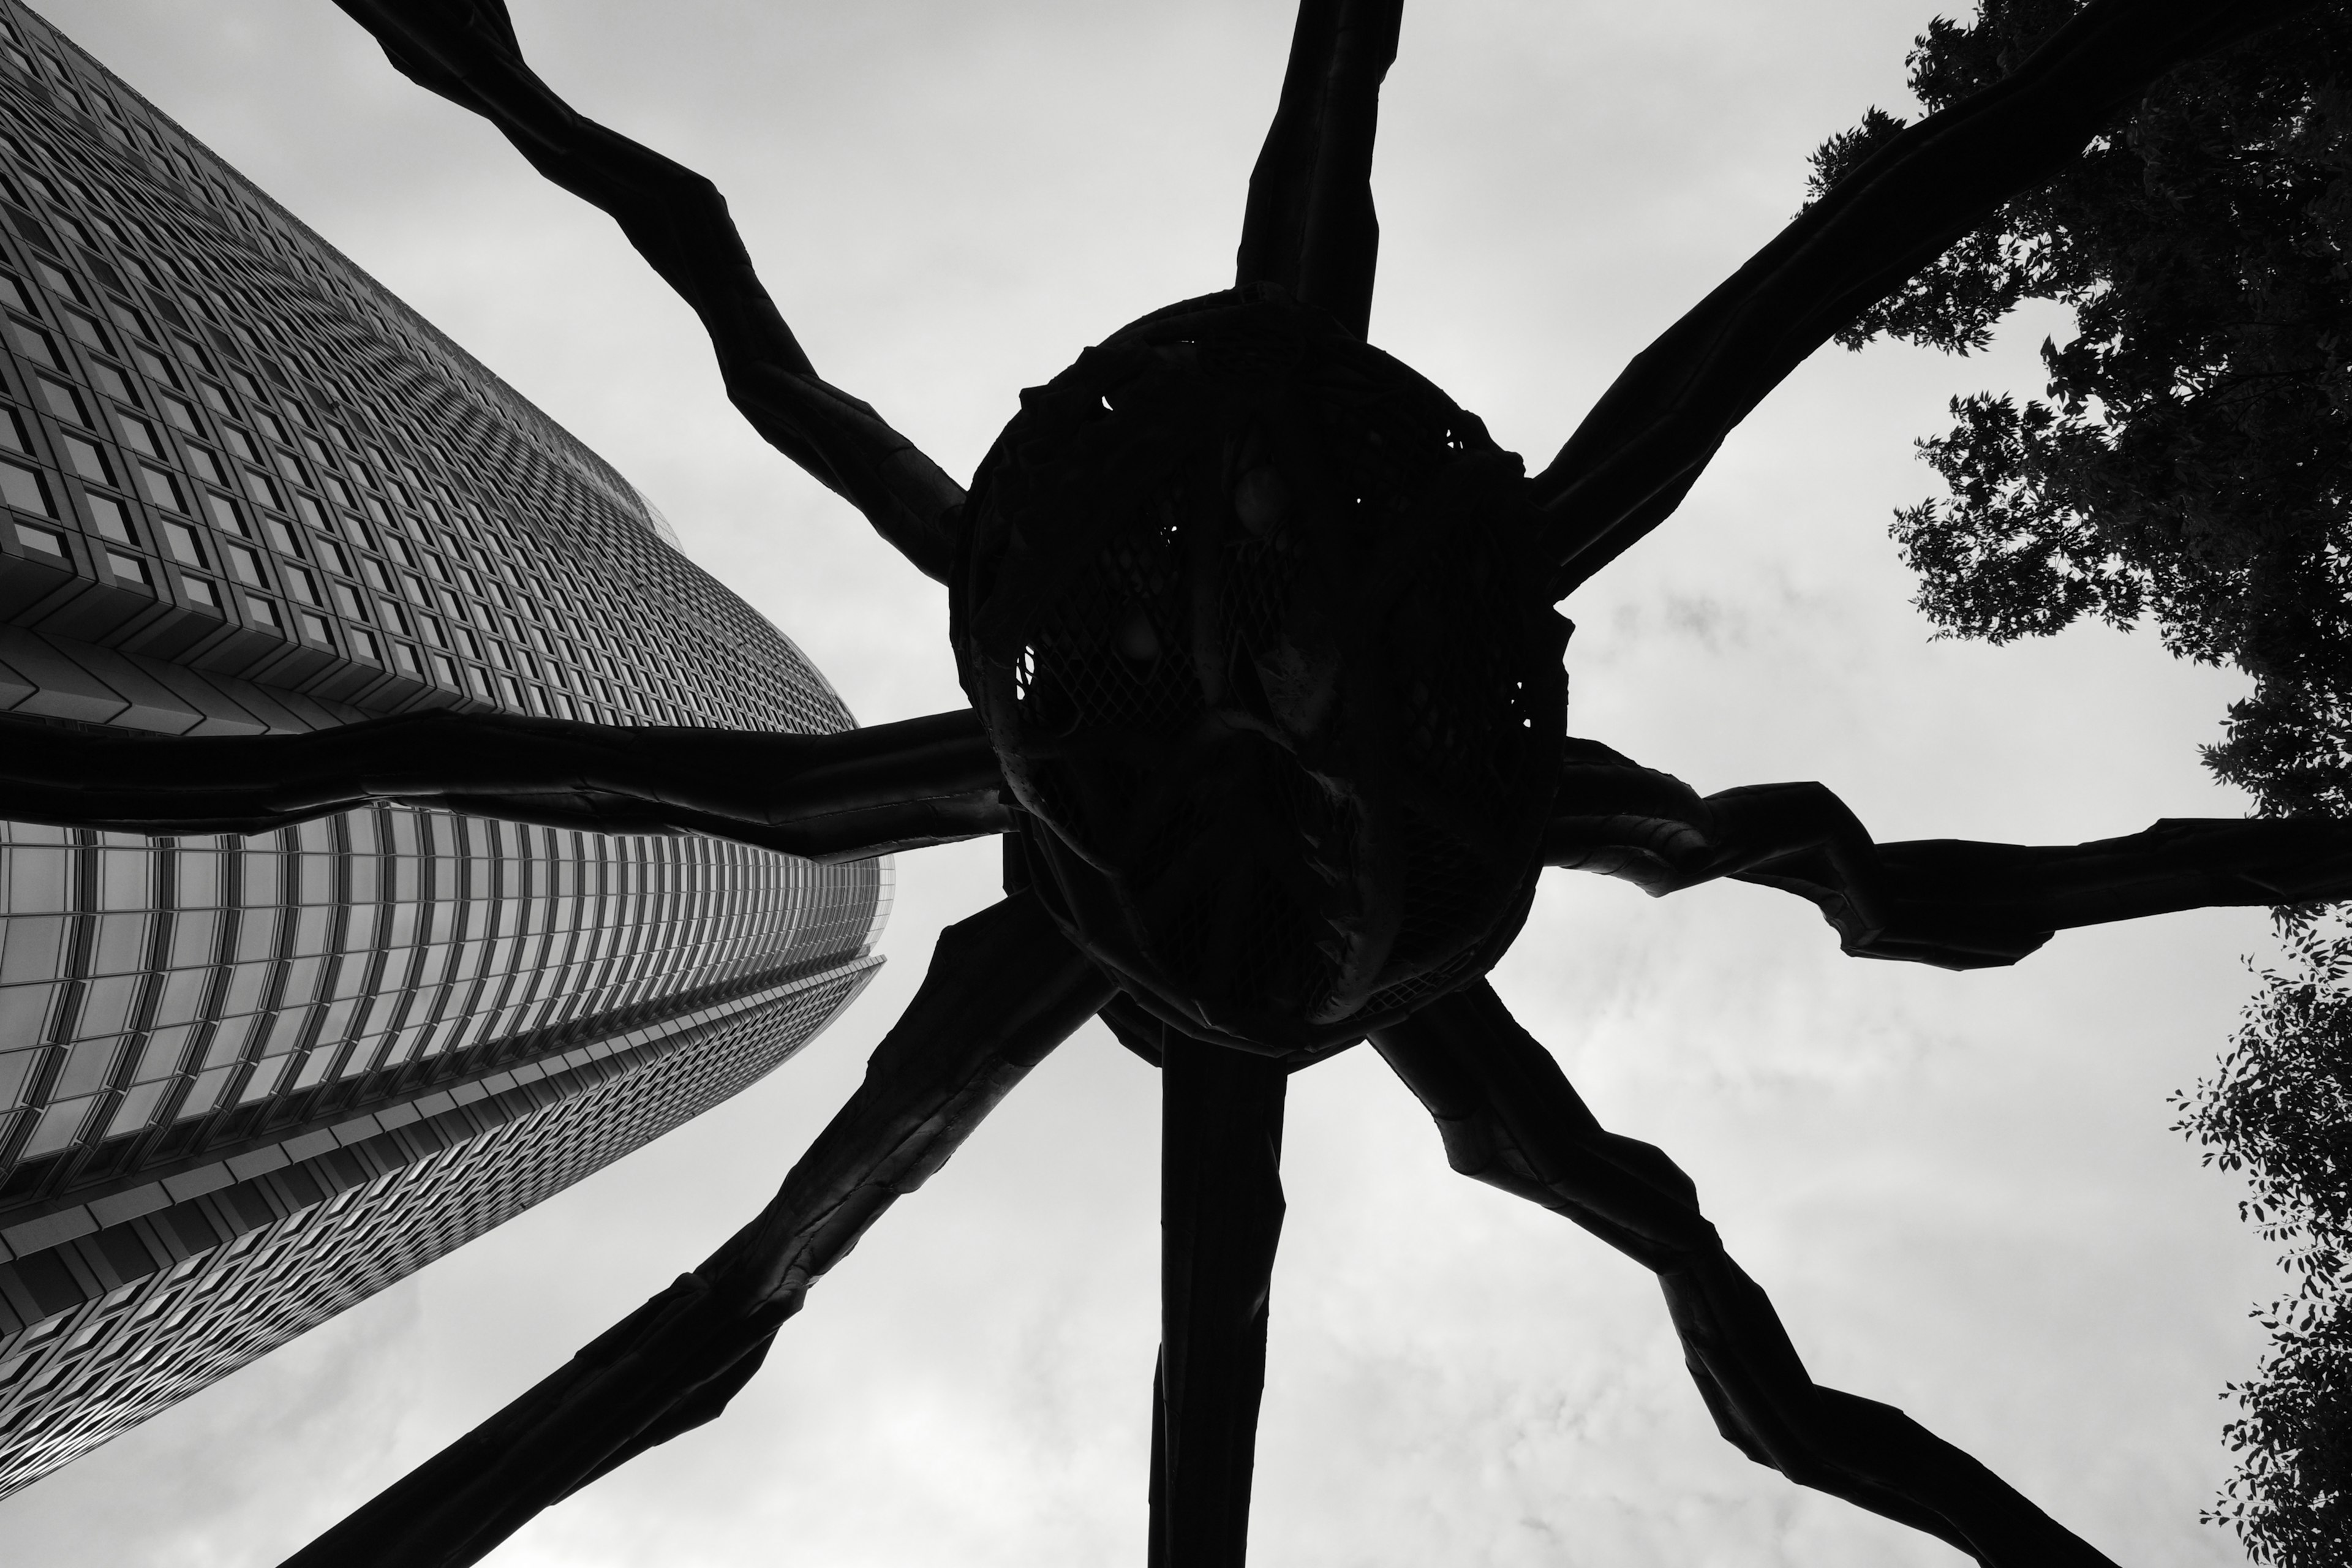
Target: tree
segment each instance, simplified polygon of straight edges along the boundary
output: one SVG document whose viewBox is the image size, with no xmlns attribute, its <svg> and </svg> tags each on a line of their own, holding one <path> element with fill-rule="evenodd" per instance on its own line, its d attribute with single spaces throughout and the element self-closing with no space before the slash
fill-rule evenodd
<svg viewBox="0 0 2352 1568">
<path fill-rule="evenodd" d="M 2081 161 L 2000 211 L 1838 335 L 1852 349 L 1885 335 L 1962 354 L 1987 346 L 1998 323 L 2025 300 L 2054 300 L 2074 310 L 2075 335 L 2042 345 L 2048 400 L 1981 394 L 1953 400 L 1954 429 L 1919 445 L 1951 492 L 1898 512 L 1893 532 L 1921 583 L 1917 603 L 1945 634 L 2000 642 L 2053 633 L 2086 616 L 2125 627 L 2150 618 L 2176 655 L 2241 668 L 2256 680 L 2205 761 L 2269 814 L 2352 813 L 2352 8 L 2334 4 L 2171 74 L 2105 129 Z M 2225 1434 L 2242 1466 L 2209 1519 L 2233 1526 L 2256 1559 L 2287 1564 L 2341 1563 L 2352 1545 L 2352 937 L 2322 935 L 2313 909 L 2281 910 L 2289 956 L 2269 971 L 2218 1074 L 2181 1098 L 2181 1129 L 2206 1145 L 2208 1163 L 2245 1173 L 2255 1193 L 2243 1207 L 2299 1284 L 2260 1314 L 2274 1339 Z M 1973 26 L 1937 19 L 1910 55 L 1910 88 L 1931 112 L 1991 84 L 2082 8 L 2079 0 L 1985 0 Z M 1875 108 L 1813 155 L 1817 196 L 1901 132 L 1904 121 Z"/>
<path fill-rule="evenodd" d="M 2244 1412 L 2224 1430 L 2231 1447 L 2242 1456 L 2239 1470 L 2207 1519 L 2233 1526 L 2257 1560 L 2294 1566 L 2342 1562 L 2352 1541 L 2352 935 L 2325 936 L 2306 927 L 2291 940 L 2287 965 L 2263 972 L 2260 988 L 2216 1076 L 2178 1099 L 2185 1113 L 2179 1126 L 2206 1147 L 2206 1163 L 2244 1173 L 2252 1190 L 2241 1213 L 2282 1250 L 2281 1266 L 2298 1281 L 2294 1291 L 2259 1312 L 2273 1341 L 2252 1382 L 2231 1387 Z"/>
<path fill-rule="evenodd" d="M 1883 334 L 1964 354 L 1987 345 L 1997 324 L 2024 300 L 2055 300 L 2074 310 L 2076 335 L 2043 345 L 2048 400 L 1982 394 L 1953 400 L 1954 429 L 1920 446 L 1952 493 L 1901 512 L 1894 533 L 1922 582 L 1918 604 L 1945 632 L 1998 642 L 2053 633 L 2086 616 L 2126 626 L 2150 616 L 2177 655 L 2242 668 L 2256 680 L 2207 762 L 2271 813 L 2352 811 L 2352 89 L 2338 79 L 2352 62 L 2352 6 L 2323 5 L 2242 47 L 2193 63 L 2164 79 L 2053 180 L 2015 199 L 1838 335 L 1851 348 Z M 1909 57 L 1911 90 L 1932 111 L 1988 86 L 2081 7 L 2077 0 L 1986 0 L 1975 26 L 1936 20 Z M 1814 154 L 1814 191 L 1822 192 L 1903 129 L 1904 121 L 1875 109 Z"/>
</svg>

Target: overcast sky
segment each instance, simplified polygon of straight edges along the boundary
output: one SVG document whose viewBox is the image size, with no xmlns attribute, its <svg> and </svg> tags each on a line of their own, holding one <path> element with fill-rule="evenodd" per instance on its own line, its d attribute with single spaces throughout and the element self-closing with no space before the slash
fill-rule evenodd
<svg viewBox="0 0 2352 1568">
<path fill-rule="evenodd" d="M 1663 1144 L 1694 1176 L 1733 1254 L 1767 1288 L 1820 1380 L 1903 1406 L 2132 1568 L 2242 1562 L 2230 1539 L 2194 1520 L 2227 1470 L 2217 1394 L 2260 1347 L 2245 1309 L 2280 1278 L 2233 1214 L 2238 1189 L 2172 1132 L 2167 1096 L 2210 1068 L 2267 938 L 2260 911 L 2211 912 L 2063 936 L 2019 969 L 1968 974 L 1846 960 L 1809 905 L 1736 884 L 1653 902 L 1624 885 L 1555 872 L 1496 984 L 1612 1129 Z M 1277 0 L 514 1 L 530 58 L 580 108 L 716 178 L 814 363 L 965 476 L 1030 385 L 1129 318 L 1228 282 L 1246 174 L 1276 93 L 1290 18 Z M 1446 1564 L 1818 1568 L 1959 1564 L 1958 1553 L 1750 1466 L 1712 1433 L 1647 1276 L 1558 1218 L 1449 1174 L 1427 1119 L 1367 1050 L 1294 1079 L 1253 1552 L 1269 1568 Z M 1155 1076 L 1089 1025 L 823 1286 L 730 1413 L 548 1513 L 491 1559 L 504 1568 L 1139 1564 L 1156 1316 Z M 2240 679 L 2173 663 L 2152 637 L 2085 630 L 2008 650 L 1930 641 L 1885 524 L 1934 482 L 1909 450 L 1958 391 L 2039 388 L 2032 347 L 2063 321 L 2036 314 L 1970 362 L 1890 347 L 1817 355 L 1732 438 L 1676 519 L 1572 600 L 1572 727 L 1706 789 L 1820 778 L 1881 836 L 2068 842 L 2244 808 L 2197 763 Z M 668 514 L 691 555 L 798 639 L 866 722 L 957 705 L 942 596 L 731 414 L 698 330 L 602 216 L 542 184 L 482 124 L 405 83 L 326 0 L 41 0 L 44 14 L 624 471 Z M 1774 232 L 1801 201 L 1805 153 L 1873 103 L 1906 110 L 1901 59 L 1928 0 L 1453 0 L 1412 7 L 1385 97 L 1376 186 L 1384 237 L 1372 338 L 1428 374 L 1538 468 L 1627 358 Z M 884 976 L 831 1032 L 761 1086 L 0 1506 L 0 1549 L 25 1565 L 268 1565 L 464 1430 L 693 1262 L 763 1201 L 915 986 L 937 930 L 995 897 L 992 846 L 902 857 Z"/>
</svg>

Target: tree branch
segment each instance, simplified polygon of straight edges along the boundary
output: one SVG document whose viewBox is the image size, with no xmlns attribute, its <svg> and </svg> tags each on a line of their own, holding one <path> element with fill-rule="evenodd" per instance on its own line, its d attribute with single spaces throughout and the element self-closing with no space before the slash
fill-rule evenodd
<svg viewBox="0 0 2352 1568">
<path fill-rule="evenodd" d="M 287 1561 L 285 1568 L 458 1568 L 476 1562 L 544 1509 L 638 1453 L 714 1417 L 756 1370 L 778 1328 L 799 1310 L 807 1292 L 898 1197 L 919 1189 L 1032 1067 L 1111 996 L 1111 984 L 1060 936 L 1034 900 L 1013 897 L 942 933 L 922 989 L 871 1058 L 864 1083 L 792 1171 L 769 1207 L 698 1267 L 580 1352 L 570 1363 Z"/>
<path fill-rule="evenodd" d="M 951 563 L 962 489 L 866 404 L 822 381 L 761 283 L 719 192 L 708 179 L 575 112 L 525 65 L 503 0 L 337 0 L 383 47 L 393 65 L 414 81 L 489 121 L 543 176 L 613 216 L 634 247 L 698 315 L 711 338 L 730 398 L 764 438 L 853 505 L 921 572 L 944 583 Z"/>
<path fill-rule="evenodd" d="M 299 735 L 150 739 L 71 733 L 29 720 L 0 718 L 0 734 L 18 742 L 0 749 L 0 814 L 19 820 L 150 834 L 262 833 L 383 798 L 480 816 L 605 833 L 700 833 L 828 862 L 1003 832 L 1010 825 L 996 759 L 975 714 L 966 710 L 822 736 L 669 727 L 625 728 L 512 715 L 436 712 L 394 717 Z"/>
<path fill-rule="evenodd" d="M 1960 239 L 2002 202 L 2048 178 L 2073 158 L 2114 114 L 2176 65 L 2242 39 L 2313 4 L 2315 0 L 2095 0 L 2000 82 L 1909 127 L 1846 177 L 1631 363 L 1547 468 L 1529 482 L 1545 516 L 1545 554 L 1557 563 L 1550 591 L 1563 596 L 1673 513 L 1727 435 L 1792 370 L 1837 331 Z"/>
</svg>

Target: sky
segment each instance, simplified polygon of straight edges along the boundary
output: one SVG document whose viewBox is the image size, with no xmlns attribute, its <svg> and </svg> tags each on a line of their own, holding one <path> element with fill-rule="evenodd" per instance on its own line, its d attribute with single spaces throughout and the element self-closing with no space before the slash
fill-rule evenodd
<svg viewBox="0 0 2352 1568">
<path fill-rule="evenodd" d="M 1822 1382 L 1900 1405 L 2133 1568 L 2241 1563 L 2231 1539 L 2195 1518 L 2228 1472 L 2221 1386 L 2252 1372 L 2263 1338 L 2246 1312 L 2282 1279 L 2234 1210 L 2241 1190 L 2173 1131 L 2169 1097 L 2211 1069 L 2269 942 L 2262 911 L 2208 911 L 2063 935 L 2016 970 L 1962 973 L 1847 960 L 1810 905 L 1734 883 L 1653 901 L 1624 884 L 1555 871 L 1494 984 L 1608 1125 L 1674 1154 Z M 1229 282 L 1245 179 L 1278 88 L 1290 15 L 1273 0 L 513 0 L 528 56 L 577 107 L 715 178 L 816 367 L 967 477 L 1016 399 L 1128 319 Z M 1367 1049 L 1295 1078 L 1251 1549 L 1286 1568 L 1444 1563 L 1496 1568 L 1951 1568 L 1959 1553 L 1750 1465 L 1713 1434 L 1646 1274 L 1556 1216 L 1449 1173 L 1428 1119 Z M 820 1286 L 731 1411 L 545 1514 L 488 1559 L 502 1568 L 1101 1564 L 1141 1561 L 1157 1295 L 1155 1075 L 1089 1024 Z M 2242 678 L 2171 660 L 2152 634 L 2084 628 L 2007 649 L 1932 640 L 1886 523 L 1936 482 L 1910 450 L 1960 392 L 2040 389 L 2034 349 L 2064 318 L 2031 310 L 1969 361 L 1895 346 L 1816 354 L 1735 434 L 1675 519 L 1570 600 L 1571 728 L 1708 790 L 1797 778 L 1829 784 L 1879 836 L 2065 843 L 2246 808 L 2198 763 Z M 670 518 L 688 553 L 798 640 L 866 723 L 956 707 L 943 595 L 731 413 L 698 329 L 601 216 L 543 184 L 483 124 L 406 83 L 326 0 L 39 0 L 42 13 L 631 478 Z M 1624 362 L 1794 214 L 1810 149 L 1874 104 L 1906 112 L 1902 61 L 1927 0 L 1453 0 L 1412 7 L 1384 97 L 1375 187 L 1384 234 L 1371 331 L 1540 468 Z M 3 1504 L 0 1551 L 26 1566 L 271 1564 L 499 1406 L 705 1253 L 764 1201 L 913 991 L 939 929 L 996 897 L 992 844 L 901 856 L 882 977 L 829 1032 L 767 1081 Z"/>
</svg>

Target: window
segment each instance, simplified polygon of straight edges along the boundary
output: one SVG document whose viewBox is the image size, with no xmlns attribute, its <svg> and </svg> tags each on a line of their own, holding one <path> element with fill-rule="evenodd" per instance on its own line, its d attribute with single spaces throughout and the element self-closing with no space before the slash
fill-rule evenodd
<svg viewBox="0 0 2352 1568">
<path fill-rule="evenodd" d="M 0 459 L 0 500 L 16 510 L 37 512 L 47 516 L 55 516 L 45 476 L 38 471 L 21 464 Z"/>
<path fill-rule="evenodd" d="M 118 325 L 141 338 L 152 339 L 155 335 L 153 329 L 140 311 L 121 300 L 109 300 L 110 310 Z"/>
<path fill-rule="evenodd" d="M 87 427 L 94 427 L 80 394 L 73 387 L 47 375 L 37 377 L 43 401 L 56 416 L 69 423 Z"/>
<path fill-rule="evenodd" d="M 259 458 L 257 450 L 246 432 L 235 426 L 224 425 L 221 428 L 229 447 L 241 458 L 249 462 L 257 462 Z"/>
<path fill-rule="evenodd" d="M 61 445 L 74 470 L 86 480 L 111 485 L 115 482 L 110 465 L 102 450 L 89 441 L 75 436 L 68 435 L 61 437 Z"/>
<path fill-rule="evenodd" d="M 59 355 L 53 340 L 43 331 L 21 321 L 11 321 L 11 334 L 24 353 L 37 363 L 52 368 L 59 367 Z"/>
<path fill-rule="evenodd" d="M 114 498 L 94 491 L 89 491 L 84 493 L 91 515 L 99 532 L 107 539 L 122 543 L 137 543 L 123 507 Z"/>
<path fill-rule="evenodd" d="M 293 595 L 307 604 L 318 605 L 322 604 L 315 578 L 306 570 L 298 566 L 287 566 L 281 569 L 285 585 Z"/>
<path fill-rule="evenodd" d="M 68 558 L 68 549 L 63 536 L 47 531 L 17 523 L 16 532 L 20 542 L 29 549 L 49 556 L 63 559 Z"/>
<path fill-rule="evenodd" d="M 0 444 L 19 452 L 29 453 L 30 449 L 20 417 L 14 409 L 0 405 Z"/>
<path fill-rule="evenodd" d="M 340 544 L 329 538 L 320 537 L 312 541 L 315 557 L 333 571 L 347 576 L 353 574 L 348 556 Z"/>
<path fill-rule="evenodd" d="M 91 361 L 89 365 L 92 383 L 105 395 L 120 402 L 135 404 L 139 401 L 131 386 L 115 367 L 102 361 Z"/>
<path fill-rule="evenodd" d="M 282 630 L 283 624 L 278 606 L 268 600 L 247 596 L 244 603 L 251 623 L 275 630 Z"/>
<path fill-rule="evenodd" d="M 201 568 L 207 566 L 201 541 L 194 531 L 184 525 L 166 520 L 162 522 L 159 530 L 167 550 L 181 565 Z"/>
<path fill-rule="evenodd" d="M 215 524 L 225 531 L 243 537 L 250 537 L 248 529 L 236 504 L 227 497 L 208 491 L 205 496 L 207 509 Z"/>
<path fill-rule="evenodd" d="M 248 470 L 246 474 L 246 486 L 248 495 L 257 503 L 269 508 L 282 510 L 284 504 L 275 482 L 268 476 L 256 470 Z"/>
<path fill-rule="evenodd" d="M 153 429 L 146 421 L 134 416 L 118 413 L 117 418 L 126 446 L 148 457 L 162 458 L 163 452 Z"/>
<path fill-rule="evenodd" d="M 35 258 L 33 269 L 41 281 L 51 292 L 79 303 L 87 303 L 87 299 L 78 280 L 49 261 Z"/>
<path fill-rule="evenodd" d="M 284 425 L 268 408 L 257 407 L 255 414 L 256 420 L 267 435 L 278 443 L 289 443 L 290 437 Z"/>
<path fill-rule="evenodd" d="M 181 384 L 178 374 L 170 363 L 156 353 L 142 346 L 134 343 L 131 357 L 142 372 L 152 380 L 176 390 Z"/>
<path fill-rule="evenodd" d="M 337 582 L 331 586 L 335 605 L 340 613 L 348 619 L 364 621 L 368 619 L 364 603 L 349 585 Z"/>
<path fill-rule="evenodd" d="M 295 533 L 283 520 L 274 517 L 264 517 L 264 525 L 266 535 L 274 547 L 282 552 L 299 557 L 302 553 Z"/>
<path fill-rule="evenodd" d="M 145 563 L 138 557 L 110 550 L 104 552 L 109 569 L 118 580 L 137 584 L 142 586 L 151 585 L 151 577 Z"/>
<path fill-rule="evenodd" d="M 214 483 L 225 486 L 230 483 L 229 474 L 215 454 L 204 447 L 191 444 L 186 448 L 191 465 L 200 476 L 208 479 Z"/>
<path fill-rule="evenodd" d="M 216 612 L 220 609 L 220 600 L 217 589 L 213 584 L 202 578 L 185 576 L 181 579 L 184 595 L 192 602 Z"/>
<path fill-rule="evenodd" d="M 414 676 L 422 676 L 422 668 L 415 649 L 405 643 L 394 643 L 393 647 L 395 664 L 402 672 Z"/>
<path fill-rule="evenodd" d="M 440 684 L 453 689 L 459 688 L 459 679 L 456 665 L 450 658 L 444 655 L 436 653 L 430 656 L 436 678 Z"/>
<path fill-rule="evenodd" d="M 267 586 L 257 557 L 253 552 L 240 545 L 230 544 L 223 547 L 222 552 L 232 574 L 249 586 Z"/>
<path fill-rule="evenodd" d="M 5 273 L 0 273 L 0 301 L 20 310 L 30 311 L 32 307 L 23 287 L 18 279 Z"/>
<path fill-rule="evenodd" d="M 113 350 L 110 337 L 96 318 L 83 311 L 62 307 L 58 314 L 69 333 L 86 346 L 102 353 L 112 353 Z"/>
<path fill-rule="evenodd" d="M 318 615 L 306 611 L 299 613 L 299 621 L 302 636 L 309 640 L 331 646 L 332 642 L 328 622 Z"/>
<path fill-rule="evenodd" d="M 141 464 L 142 486 L 149 499 L 155 504 L 172 510 L 184 512 L 187 510 L 177 478 L 163 469 Z"/>
<path fill-rule="evenodd" d="M 352 628 L 348 634 L 352 651 L 360 657 L 374 662 L 383 662 L 378 643 L 373 634 L 363 629 Z"/>
</svg>

